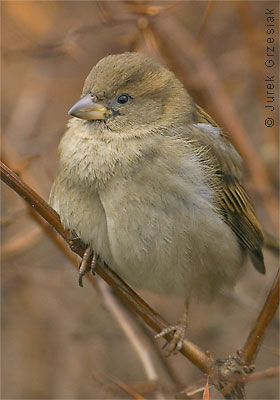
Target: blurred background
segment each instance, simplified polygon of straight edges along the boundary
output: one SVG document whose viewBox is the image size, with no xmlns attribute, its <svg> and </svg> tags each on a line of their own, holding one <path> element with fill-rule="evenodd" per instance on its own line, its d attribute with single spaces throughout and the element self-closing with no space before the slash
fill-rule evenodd
<svg viewBox="0 0 280 400">
<path fill-rule="evenodd" d="M 67 111 L 79 97 L 85 77 L 96 62 L 108 54 L 135 51 L 153 56 L 174 71 L 197 101 L 226 131 L 244 159 L 245 173 L 244 184 L 252 200 L 263 227 L 271 234 L 278 235 L 278 121 L 276 117 L 274 127 L 267 128 L 263 121 L 269 116 L 265 104 L 266 91 L 265 76 L 272 73 L 277 78 L 279 65 L 268 71 L 264 64 L 266 56 L 265 10 L 274 8 L 277 17 L 279 3 L 268 1 L 155 1 L 31 1 L 2 1 L 2 159 L 47 201 L 56 168 L 58 143 L 65 129 L 68 118 Z M 147 375 L 131 341 L 127 338 L 101 293 L 85 279 L 83 290 L 77 285 L 77 270 L 36 221 L 23 201 L 7 185 L 2 185 L 2 399 L 26 399 L 201 398 L 202 393 L 188 394 L 205 385 L 203 374 L 180 354 L 166 359 L 161 354 L 162 341 L 154 344 L 152 332 L 144 329 L 135 316 L 127 315 L 145 351 L 149 353 L 154 376 Z M 218 358 L 224 358 L 242 346 L 272 284 L 278 263 L 275 255 L 265 249 L 267 274 L 261 277 L 248 262 L 243 269 L 234 291 L 227 290 L 211 304 L 193 304 L 190 311 L 189 339 Z M 257 372 L 277 366 L 279 356 L 277 323 L 275 319 L 269 327 L 256 362 Z M 183 308 L 183 300 L 141 292 L 141 296 L 170 322 L 175 323 Z M 278 376 L 254 381 L 246 386 L 248 399 L 279 399 Z M 222 398 L 214 390 L 210 398 Z M 77 267 L 80 261 L 73 256 Z M 279 33 L 276 25 L 275 41 Z M 276 96 L 275 107 L 280 104 Z"/>
</svg>

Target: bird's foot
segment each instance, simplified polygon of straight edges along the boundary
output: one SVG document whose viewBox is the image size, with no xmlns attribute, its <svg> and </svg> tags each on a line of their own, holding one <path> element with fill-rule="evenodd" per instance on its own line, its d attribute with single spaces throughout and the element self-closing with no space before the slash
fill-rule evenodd
<svg viewBox="0 0 280 400">
<path fill-rule="evenodd" d="M 176 355 L 181 349 L 183 345 L 187 326 L 187 321 L 185 317 L 183 317 L 178 323 L 177 325 L 173 326 L 169 326 L 161 331 L 159 334 L 155 335 L 156 340 L 157 339 L 163 337 L 168 334 L 174 332 L 172 338 L 170 342 L 166 342 L 164 346 L 163 347 L 165 350 L 167 356 L 170 356 L 171 354 Z"/>
<path fill-rule="evenodd" d="M 91 271 L 94 276 L 96 273 L 96 265 L 98 256 L 97 255 L 89 246 L 85 251 L 79 267 L 79 286 L 83 288 L 83 277 L 87 272 Z"/>
</svg>

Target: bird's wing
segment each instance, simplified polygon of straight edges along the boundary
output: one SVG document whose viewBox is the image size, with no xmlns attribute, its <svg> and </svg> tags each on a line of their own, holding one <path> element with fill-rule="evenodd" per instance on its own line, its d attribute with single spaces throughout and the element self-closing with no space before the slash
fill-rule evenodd
<svg viewBox="0 0 280 400">
<path fill-rule="evenodd" d="M 239 155 L 233 146 L 226 137 L 212 118 L 202 109 L 196 105 L 197 123 L 193 124 L 197 128 L 192 131 L 193 139 L 199 143 L 199 148 L 205 149 L 205 160 L 214 160 L 215 165 L 221 186 L 221 190 L 217 190 L 217 206 L 225 220 L 237 236 L 241 246 L 247 250 L 256 269 L 261 273 L 265 273 L 265 269 L 262 251 L 263 235 L 261 227 L 256 215 L 253 207 L 244 189 L 240 183 L 242 176 L 242 161 Z"/>
</svg>

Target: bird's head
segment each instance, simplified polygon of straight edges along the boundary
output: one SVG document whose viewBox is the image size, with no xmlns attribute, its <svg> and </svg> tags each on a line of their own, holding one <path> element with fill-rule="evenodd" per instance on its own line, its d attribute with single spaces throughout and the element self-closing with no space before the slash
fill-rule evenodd
<svg viewBox="0 0 280 400">
<path fill-rule="evenodd" d="M 102 59 L 94 66 L 86 79 L 80 100 L 70 109 L 69 115 L 89 121 L 94 124 L 104 124 L 113 132 L 125 132 L 149 130 L 161 127 L 183 125 L 192 119 L 192 100 L 181 83 L 174 74 L 155 61 L 140 54 L 127 52 L 119 55 L 111 55 Z"/>
</svg>

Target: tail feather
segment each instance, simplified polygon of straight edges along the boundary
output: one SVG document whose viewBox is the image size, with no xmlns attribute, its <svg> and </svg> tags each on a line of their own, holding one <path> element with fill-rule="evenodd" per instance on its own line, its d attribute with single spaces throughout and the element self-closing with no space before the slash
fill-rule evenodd
<svg viewBox="0 0 280 400">
<path fill-rule="evenodd" d="M 266 267 L 265 269 L 263 254 L 261 249 L 257 249 L 253 251 L 251 251 L 249 252 L 250 258 L 253 264 L 257 271 L 261 273 L 261 274 L 265 274 L 266 272 Z"/>
</svg>

